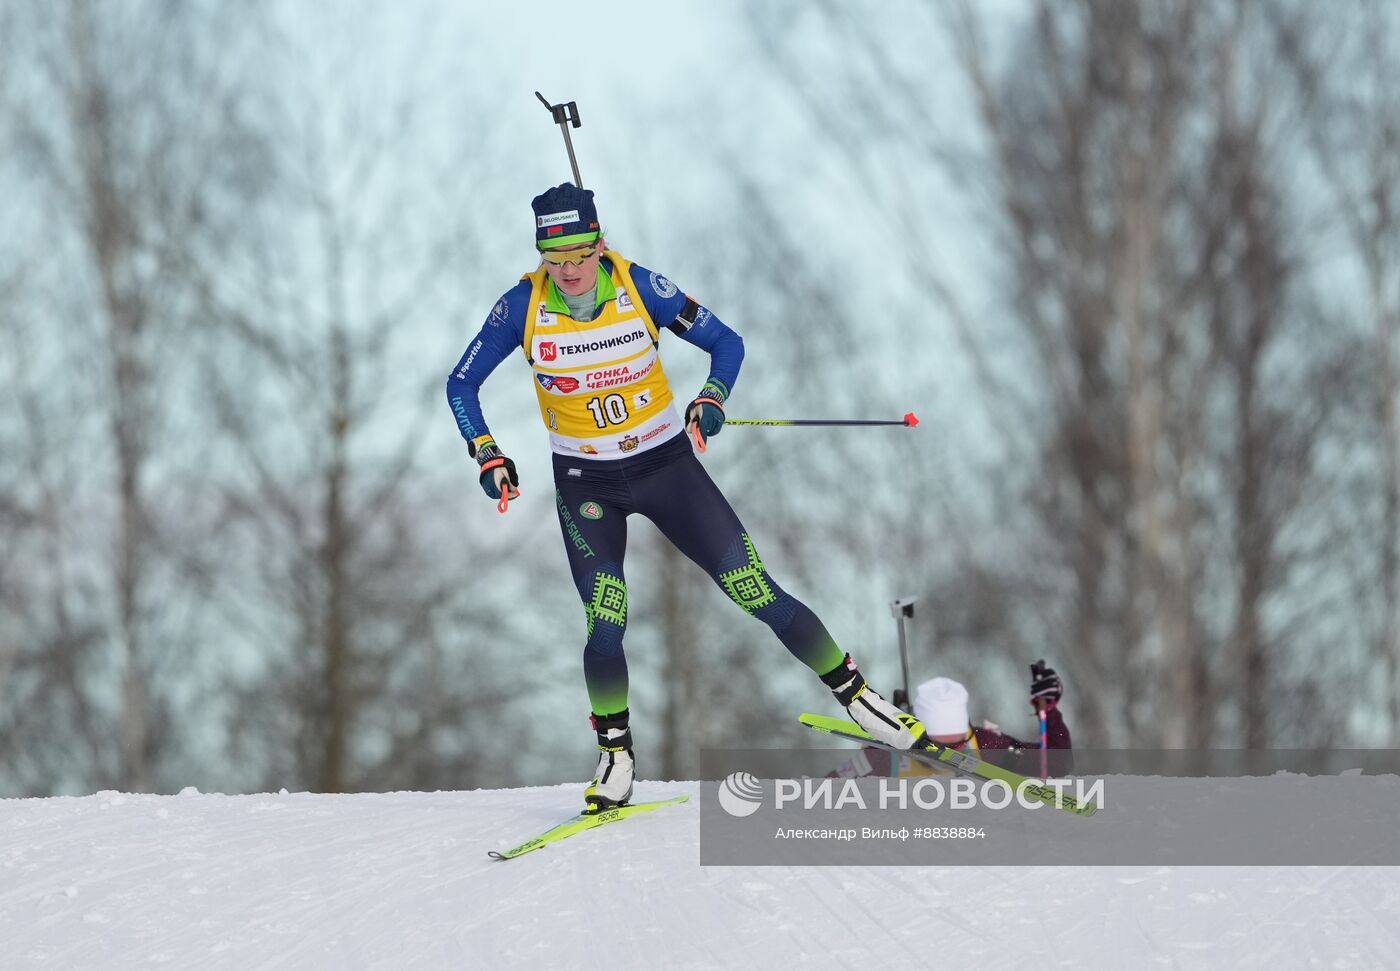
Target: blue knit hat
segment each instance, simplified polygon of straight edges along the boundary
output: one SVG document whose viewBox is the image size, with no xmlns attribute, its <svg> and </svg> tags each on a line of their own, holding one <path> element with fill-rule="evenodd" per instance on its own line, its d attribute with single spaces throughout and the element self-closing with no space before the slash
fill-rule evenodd
<svg viewBox="0 0 1400 971">
<path fill-rule="evenodd" d="M 566 182 L 534 198 L 531 203 L 535 216 L 537 248 L 550 249 L 562 247 L 576 247 L 596 240 L 600 235 L 598 219 L 591 190 L 580 189 Z"/>
</svg>

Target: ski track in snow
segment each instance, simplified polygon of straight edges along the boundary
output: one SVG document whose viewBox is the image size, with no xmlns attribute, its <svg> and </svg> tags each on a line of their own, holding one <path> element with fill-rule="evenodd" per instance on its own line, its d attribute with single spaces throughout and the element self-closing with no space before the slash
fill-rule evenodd
<svg viewBox="0 0 1400 971">
<path fill-rule="evenodd" d="M 0 968 L 444 969 L 455 968 L 796 969 L 943 968 L 1073 967 L 1374 969 L 1400 967 L 1400 867 L 699 867 L 698 858 L 699 791 L 695 783 L 638 783 L 638 801 L 691 793 L 691 802 L 593 830 L 507 863 L 487 859 L 486 850 L 507 848 L 569 816 L 580 802 L 579 786 L 496 791 L 328 796 L 306 794 L 138 796 L 107 792 L 88 797 L 0 801 Z"/>
</svg>

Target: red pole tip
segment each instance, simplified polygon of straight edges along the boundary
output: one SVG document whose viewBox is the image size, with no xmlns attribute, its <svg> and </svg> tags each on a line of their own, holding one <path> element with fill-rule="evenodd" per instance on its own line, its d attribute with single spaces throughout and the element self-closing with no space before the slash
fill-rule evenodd
<svg viewBox="0 0 1400 971">
<path fill-rule="evenodd" d="M 904 415 L 904 424 L 909 427 L 917 426 L 919 422 L 913 411 Z"/>
</svg>

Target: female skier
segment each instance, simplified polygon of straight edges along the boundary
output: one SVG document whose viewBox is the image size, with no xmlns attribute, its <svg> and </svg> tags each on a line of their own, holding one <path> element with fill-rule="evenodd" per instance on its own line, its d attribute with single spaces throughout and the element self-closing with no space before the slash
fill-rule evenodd
<svg viewBox="0 0 1400 971">
<path fill-rule="evenodd" d="M 584 799 L 591 813 L 626 803 L 632 792 L 636 761 L 628 721 L 628 677 L 623 645 L 628 605 L 624 568 L 627 516 L 636 513 L 649 518 L 674 546 L 706 572 L 740 608 L 769 626 L 790 652 L 821 678 L 853 720 L 877 739 L 904 749 L 926 742 L 920 721 L 892 705 L 871 688 L 811 610 L 780 587 L 765 569 L 750 535 L 693 453 L 723 429 L 725 403 L 735 384 L 744 353 L 742 338 L 668 279 L 606 249 L 591 192 L 565 182 L 532 200 L 539 265 L 498 300 L 447 381 L 446 393 L 461 432 L 478 463 L 481 488 L 504 510 L 520 485 L 516 467 L 491 436 L 479 403 L 479 386 L 504 359 L 520 347 L 533 374 L 539 407 L 551 441 L 557 510 L 569 563 L 588 620 L 583 664 L 600 758 Z M 680 418 L 658 352 L 662 328 L 711 354 L 710 376 Z"/>
</svg>

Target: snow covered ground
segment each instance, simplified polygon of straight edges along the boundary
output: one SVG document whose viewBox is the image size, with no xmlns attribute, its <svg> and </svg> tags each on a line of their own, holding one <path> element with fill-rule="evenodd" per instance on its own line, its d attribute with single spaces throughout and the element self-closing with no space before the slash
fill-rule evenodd
<svg viewBox="0 0 1400 971">
<path fill-rule="evenodd" d="M 514 861 L 492 862 L 485 851 L 508 847 L 570 815 L 580 798 L 578 785 L 516 790 L 335 796 L 303 794 L 138 796 L 104 793 L 82 798 L 0 801 L 0 968 L 90 969 L 167 967 L 248 969 L 707 968 L 889 968 L 1389 968 L 1400 967 L 1400 868 L 1203 867 L 709 868 L 698 867 L 698 784 L 638 783 L 637 800 L 691 793 L 691 802 L 583 834 Z"/>
</svg>

